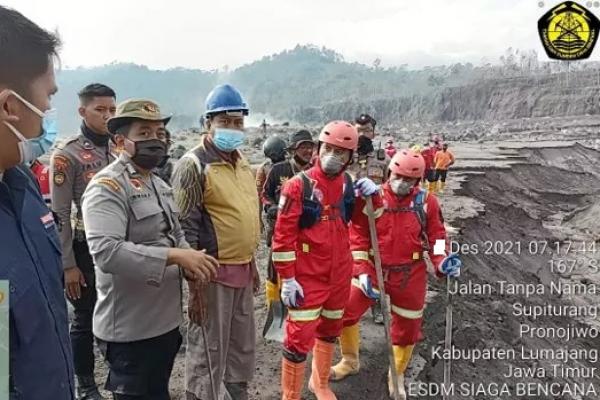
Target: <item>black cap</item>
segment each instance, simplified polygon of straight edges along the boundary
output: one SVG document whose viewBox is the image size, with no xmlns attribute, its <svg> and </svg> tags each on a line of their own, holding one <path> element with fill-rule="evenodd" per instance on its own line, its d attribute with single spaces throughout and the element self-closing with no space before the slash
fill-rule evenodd
<svg viewBox="0 0 600 400">
<path fill-rule="evenodd" d="M 355 122 L 360 125 L 365 125 L 370 123 L 374 128 L 376 125 L 376 120 L 368 114 L 361 114 L 360 116 L 356 118 Z"/>
<path fill-rule="evenodd" d="M 296 149 L 301 143 L 306 142 L 310 142 L 314 144 L 314 142 L 312 136 L 310 132 L 306 130 L 301 130 L 297 132 L 296 132 L 290 136 L 290 140 L 289 141 L 290 143 L 289 148 L 292 149 Z"/>
</svg>

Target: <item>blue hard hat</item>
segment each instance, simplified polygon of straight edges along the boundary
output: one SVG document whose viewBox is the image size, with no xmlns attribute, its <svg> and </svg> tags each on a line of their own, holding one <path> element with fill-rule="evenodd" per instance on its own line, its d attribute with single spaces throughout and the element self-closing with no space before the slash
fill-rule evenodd
<svg viewBox="0 0 600 400">
<path fill-rule="evenodd" d="M 210 115 L 223 112 L 232 111 L 241 111 L 244 115 L 248 115 L 249 109 L 240 92 L 234 87 L 228 84 L 224 84 L 215 87 L 207 96 L 205 104 L 205 114 Z"/>
</svg>

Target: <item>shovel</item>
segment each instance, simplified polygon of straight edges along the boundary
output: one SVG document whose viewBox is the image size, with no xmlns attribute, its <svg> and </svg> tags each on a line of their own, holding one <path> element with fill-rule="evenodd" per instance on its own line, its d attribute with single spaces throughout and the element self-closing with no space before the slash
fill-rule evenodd
<svg viewBox="0 0 600 400">
<path fill-rule="evenodd" d="M 267 316 L 263 330 L 263 337 L 267 340 L 283 343 L 285 328 L 285 320 L 287 316 L 287 309 L 279 297 L 272 301 L 268 309 Z M 273 264 L 271 256 L 272 256 L 272 250 L 269 251 L 268 272 L 268 276 L 267 278 L 269 282 L 276 286 L 278 283 L 278 277 Z"/>
</svg>

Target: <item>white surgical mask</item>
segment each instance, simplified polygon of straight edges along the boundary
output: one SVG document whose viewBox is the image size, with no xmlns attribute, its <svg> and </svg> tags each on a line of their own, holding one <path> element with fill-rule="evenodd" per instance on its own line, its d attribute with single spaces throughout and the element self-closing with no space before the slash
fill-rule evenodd
<svg viewBox="0 0 600 400">
<path fill-rule="evenodd" d="M 414 180 L 394 179 L 390 181 L 390 186 L 393 192 L 399 196 L 405 196 L 409 194 L 416 181 Z"/>
</svg>

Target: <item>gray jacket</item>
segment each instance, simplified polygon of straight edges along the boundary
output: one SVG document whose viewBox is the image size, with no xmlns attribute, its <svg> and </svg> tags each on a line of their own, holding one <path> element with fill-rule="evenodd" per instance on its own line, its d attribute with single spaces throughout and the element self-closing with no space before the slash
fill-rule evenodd
<svg viewBox="0 0 600 400">
<path fill-rule="evenodd" d="M 137 172 L 124 152 L 119 158 L 96 175 L 90 183 L 83 196 L 83 216 L 89 248 L 95 263 L 98 299 L 94 312 L 93 327 L 94 334 L 105 341 L 120 342 L 136 341 L 159 336 L 177 327 L 182 322 L 181 293 L 181 273 L 176 265 L 166 266 L 168 248 L 189 248 L 178 220 L 178 210 L 173 198 L 172 188 L 154 174 L 143 176 Z"/>
</svg>

